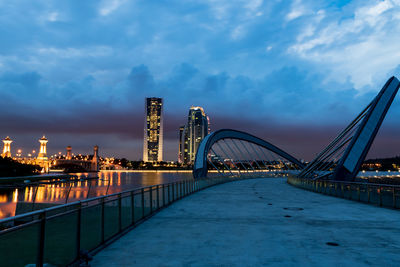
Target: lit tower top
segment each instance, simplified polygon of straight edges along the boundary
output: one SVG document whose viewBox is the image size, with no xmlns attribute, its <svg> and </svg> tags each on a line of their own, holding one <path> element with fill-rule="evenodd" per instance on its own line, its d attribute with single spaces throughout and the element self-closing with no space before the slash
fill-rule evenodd
<svg viewBox="0 0 400 267">
<path fill-rule="evenodd" d="M 38 159 L 47 159 L 47 146 L 48 140 L 44 135 L 40 140 L 39 138 L 40 146 L 40 151 L 38 155 Z"/>
<path fill-rule="evenodd" d="M 11 144 L 13 141 L 7 136 L 6 138 L 2 140 L 4 144 L 3 153 L 0 155 L 5 158 L 6 157 L 11 157 L 11 152 L 10 148 Z"/>
<path fill-rule="evenodd" d="M 66 148 L 67 152 L 66 159 L 69 160 L 73 159 L 72 158 L 72 147 L 71 146 L 67 146 L 67 150 Z"/>
</svg>

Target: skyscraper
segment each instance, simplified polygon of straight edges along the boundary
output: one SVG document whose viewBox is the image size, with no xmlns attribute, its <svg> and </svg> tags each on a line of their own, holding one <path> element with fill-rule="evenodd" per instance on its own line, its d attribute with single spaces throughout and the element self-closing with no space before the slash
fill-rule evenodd
<svg viewBox="0 0 400 267">
<path fill-rule="evenodd" d="M 180 141 L 181 147 L 180 145 L 181 152 L 182 150 L 183 163 L 189 165 L 193 164 L 199 146 L 201 142 L 209 133 L 209 119 L 206 115 L 202 107 L 194 107 L 192 106 L 189 111 L 187 125 L 184 127 L 182 137 Z"/>
<path fill-rule="evenodd" d="M 158 98 L 152 97 L 145 99 L 145 117 L 144 134 L 143 157 L 143 162 L 158 162 L 163 160 L 163 98 Z"/>
<path fill-rule="evenodd" d="M 182 164 L 183 162 L 183 142 L 184 142 L 183 138 L 184 134 L 185 126 L 180 126 L 179 131 L 179 141 L 178 158 L 178 163 Z"/>
</svg>

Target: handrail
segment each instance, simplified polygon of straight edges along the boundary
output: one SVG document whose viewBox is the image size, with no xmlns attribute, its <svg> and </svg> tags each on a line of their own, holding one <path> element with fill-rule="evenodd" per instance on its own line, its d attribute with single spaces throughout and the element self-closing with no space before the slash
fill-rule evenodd
<svg viewBox="0 0 400 267">
<path fill-rule="evenodd" d="M 380 184 L 364 182 L 355 182 L 331 180 L 316 180 L 292 176 L 287 179 L 288 184 L 304 189 L 320 193 L 334 196 L 367 203 L 371 203 L 377 205 L 396 209 L 400 209 L 400 195 L 398 194 L 400 191 L 400 185 Z M 371 198 L 371 193 L 375 194 L 375 199 Z"/>
</svg>

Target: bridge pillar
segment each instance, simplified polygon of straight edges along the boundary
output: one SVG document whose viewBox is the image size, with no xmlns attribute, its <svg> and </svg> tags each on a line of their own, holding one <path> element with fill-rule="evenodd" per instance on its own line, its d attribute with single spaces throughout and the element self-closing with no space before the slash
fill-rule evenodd
<svg viewBox="0 0 400 267">
<path fill-rule="evenodd" d="M 11 144 L 13 141 L 7 136 L 6 138 L 2 140 L 4 144 L 3 153 L 0 155 L 5 158 L 6 157 L 11 157 L 11 153 L 10 148 Z"/>
<path fill-rule="evenodd" d="M 40 148 L 38 156 L 36 160 L 36 164 L 37 164 L 43 168 L 42 172 L 48 172 L 49 170 L 49 163 L 47 155 L 47 147 L 48 139 L 44 136 L 40 139 L 39 140 L 40 144 Z"/>
</svg>

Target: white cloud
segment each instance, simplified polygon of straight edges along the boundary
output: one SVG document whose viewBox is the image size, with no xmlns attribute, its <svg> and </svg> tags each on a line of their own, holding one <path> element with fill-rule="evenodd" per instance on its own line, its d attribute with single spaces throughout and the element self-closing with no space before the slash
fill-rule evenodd
<svg viewBox="0 0 400 267">
<path fill-rule="evenodd" d="M 100 4 L 100 8 L 99 11 L 100 15 L 105 16 L 109 15 L 110 14 L 119 8 L 125 1 L 126 0 L 105 0 Z"/>
<path fill-rule="evenodd" d="M 58 20 L 59 14 L 58 12 L 51 12 L 48 16 L 48 21 L 54 22 Z"/>
<path fill-rule="evenodd" d="M 262 6 L 263 2 L 263 0 L 251 0 L 244 6 L 251 11 L 255 12 L 256 11 Z"/>
<path fill-rule="evenodd" d="M 288 52 L 302 58 L 325 66 L 331 70 L 328 78 L 343 81 L 349 78 L 353 83 L 356 89 L 361 90 L 366 86 L 375 86 L 375 80 L 381 81 L 383 76 L 385 79 L 389 72 L 400 64 L 400 50 L 398 49 L 400 40 L 400 18 L 398 15 L 400 11 L 400 3 L 395 1 L 385 0 L 387 1 L 375 1 L 371 4 L 359 6 L 354 10 L 352 18 L 343 20 L 340 16 L 335 16 L 331 21 L 326 24 L 318 24 L 322 20 L 315 18 L 322 15 L 318 13 L 315 17 L 310 19 L 310 23 L 306 25 L 297 37 L 296 43 L 289 47 Z"/>
<path fill-rule="evenodd" d="M 233 40 L 237 40 L 243 37 L 246 33 L 246 32 L 243 25 L 238 25 L 240 26 L 235 27 L 231 33 L 231 37 Z"/>
<path fill-rule="evenodd" d="M 38 48 L 37 52 L 38 52 L 39 55 L 44 56 L 48 56 L 60 58 L 69 58 L 92 57 L 97 57 L 110 56 L 114 50 L 110 47 L 106 46 L 92 46 L 94 47 L 84 48 L 66 48 L 64 49 L 52 47 L 46 47 Z"/>
<path fill-rule="evenodd" d="M 300 17 L 306 14 L 306 10 L 304 6 L 302 4 L 301 0 L 296 0 L 292 3 L 291 10 L 286 16 L 286 21 L 290 21 Z"/>
</svg>

